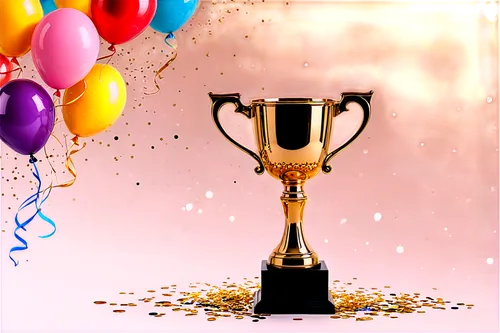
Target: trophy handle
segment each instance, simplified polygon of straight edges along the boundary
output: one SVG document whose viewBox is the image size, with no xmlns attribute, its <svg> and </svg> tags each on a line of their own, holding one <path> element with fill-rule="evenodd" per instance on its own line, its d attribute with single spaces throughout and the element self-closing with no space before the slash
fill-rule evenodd
<svg viewBox="0 0 500 333">
<path fill-rule="evenodd" d="M 250 120 L 253 116 L 250 107 L 242 104 L 239 93 L 223 94 L 214 94 L 210 92 L 209 95 L 212 101 L 212 116 L 215 123 L 220 132 L 232 143 L 238 148 L 249 155 L 256 160 L 259 165 L 253 170 L 259 175 L 264 174 L 264 166 L 262 161 L 259 156 L 249 149 L 245 147 L 232 138 L 224 129 L 221 124 L 219 120 L 219 112 L 223 105 L 227 103 L 231 103 L 236 106 L 235 111 L 236 113 L 240 113 L 244 115 Z"/>
<path fill-rule="evenodd" d="M 363 119 L 361 124 L 359 128 L 354 135 L 343 144 L 328 154 L 324 160 L 322 167 L 322 171 L 326 174 L 331 172 L 332 170 L 331 166 L 327 164 L 332 158 L 350 144 L 362 133 L 366 126 L 369 120 L 371 111 L 370 110 L 370 104 L 373 93 L 373 90 L 367 93 L 346 92 L 341 94 L 341 100 L 337 104 L 337 109 L 334 116 L 337 116 L 348 110 L 346 106 L 352 102 L 359 104 L 362 108 L 363 112 Z"/>
</svg>

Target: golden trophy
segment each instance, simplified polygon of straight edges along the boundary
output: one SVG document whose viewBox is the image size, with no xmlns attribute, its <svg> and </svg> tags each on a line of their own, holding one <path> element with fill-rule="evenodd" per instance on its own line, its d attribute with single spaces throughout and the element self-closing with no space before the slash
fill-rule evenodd
<svg viewBox="0 0 500 333">
<path fill-rule="evenodd" d="M 261 266 L 261 288 L 254 297 L 254 313 L 285 314 L 333 314 L 335 310 L 329 288 L 328 269 L 305 239 L 303 228 L 303 212 L 307 199 L 303 185 L 321 171 L 328 174 L 332 170 L 329 162 L 333 157 L 357 138 L 367 125 L 370 115 L 370 103 L 374 91 L 365 93 L 347 92 L 341 94 L 340 101 L 331 99 L 293 98 L 253 99 L 249 107 L 241 102 L 239 93 L 225 94 L 217 94 L 209 93 L 212 103 L 212 116 L 219 131 L 232 143 L 257 161 L 256 173 L 260 175 L 266 170 L 274 178 L 282 182 L 284 189 L 281 199 L 285 217 L 285 228 L 281 241 L 268 258 L 267 262 L 263 260 Z M 227 134 L 219 120 L 219 110 L 227 103 L 235 104 L 235 113 L 240 113 L 252 119 L 258 154 L 240 144 Z M 359 104 L 363 111 L 363 120 L 359 128 L 353 136 L 339 147 L 329 153 L 329 144 L 335 117 L 348 110 L 347 105 L 353 102 Z"/>
</svg>

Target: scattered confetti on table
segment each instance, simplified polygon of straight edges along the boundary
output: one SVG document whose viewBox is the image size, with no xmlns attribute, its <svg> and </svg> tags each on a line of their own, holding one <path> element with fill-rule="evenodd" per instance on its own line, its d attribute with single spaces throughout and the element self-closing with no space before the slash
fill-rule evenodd
<svg viewBox="0 0 500 333">
<path fill-rule="evenodd" d="M 265 320 L 271 314 L 253 314 L 252 310 L 254 293 L 260 288 L 258 277 L 251 279 L 245 277 L 243 283 L 224 281 L 220 286 L 198 282 L 189 284 L 190 291 L 177 291 L 177 285 L 163 286 L 158 294 L 154 289 L 146 290 L 147 297 L 137 299 L 140 306 L 145 306 L 150 303 L 148 310 L 144 311 L 145 315 L 158 318 L 165 316 L 167 312 L 159 312 L 150 308 L 169 308 L 173 312 L 180 312 L 185 316 L 205 315 L 207 321 L 215 321 L 221 318 L 232 318 L 240 320 L 246 317 L 255 322 Z M 332 285 L 331 292 L 337 312 L 329 317 L 333 319 L 353 319 L 357 321 L 370 321 L 377 317 L 387 317 L 391 319 L 396 319 L 403 315 L 414 313 L 421 315 L 427 311 L 452 309 L 457 310 L 464 309 L 471 310 L 474 305 L 462 302 L 453 303 L 441 297 L 423 296 L 420 292 L 406 293 L 385 293 L 375 287 L 369 288 L 353 286 L 353 282 L 343 282 L 335 280 Z M 129 307 L 138 305 L 137 303 L 115 301 L 108 303 L 112 306 Z M 107 301 L 99 300 L 93 304 L 101 305 L 108 304 Z M 112 309 L 116 313 L 124 313 L 125 309 Z M 304 319 L 294 316 L 290 319 L 300 321 Z M 386 285 L 382 289 L 389 289 L 392 287 Z M 128 293 L 120 292 L 120 296 Z M 136 294 L 129 291 L 129 295 Z M 438 289 L 433 288 L 433 293 Z"/>
</svg>

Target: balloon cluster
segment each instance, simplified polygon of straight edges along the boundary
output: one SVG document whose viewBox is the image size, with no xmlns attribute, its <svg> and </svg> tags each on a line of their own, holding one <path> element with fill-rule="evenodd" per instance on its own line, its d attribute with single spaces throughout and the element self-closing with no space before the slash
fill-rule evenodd
<svg viewBox="0 0 500 333">
<path fill-rule="evenodd" d="M 17 233 L 38 215 L 53 226 L 55 233 L 55 224 L 41 212 L 41 205 L 47 198 L 53 188 L 71 186 L 76 179 L 76 173 L 71 156 L 83 148 L 85 144 L 80 147 L 78 139 L 95 135 L 104 131 L 114 124 L 124 109 L 127 97 L 126 84 L 120 72 L 110 65 L 109 61 L 116 51 L 115 45 L 124 44 L 137 37 L 149 26 L 159 32 L 167 35 L 165 42 L 170 46 L 169 39 L 174 38 L 173 33 L 182 27 L 194 14 L 200 0 L 4 0 L 0 0 L 0 140 L 17 153 L 29 156 L 37 186 L 36 192 L 21 205 L 15 217 L 16 228 L 14 234 L 22 245 L 11 249 L 11 253 L 27 249 L 27 242 Z M 45 147 L 53 131 L 55 123 L 55 111 L 56 107 L 61 107 L 63 119 L 70 133 L 74 135 L 71 146 L 66 150 L 66 167 L 74 179 L 61 184 L 48 186 L 44 191 L 41 187 L 41 180 L 34 155 Z M 22 70 L 18 59 L 31 51 L 35 67 L 44 83 L 55 91 L 52 96 L 39 84 L 32 80 L 20 78 Z M 98 58 L 101 37 L 110 44 L 111 55 Z M 35 212 L 23 222 L 19 221 L 18 212 L 31 205 L 35 206 Z M 155 86 L 159 89 L 156 78 L 176 58 L 177 52 L 155 75 Z M 97 62 L 107 58 L 108 62 L 104 65 Z M 14 80 L 11 75 L 17 71 L 19 75 Z M 65 90 L 61 102 L 61 90 Z M 11 260 L 18 264 L 10 255 Z"/>
</svg>

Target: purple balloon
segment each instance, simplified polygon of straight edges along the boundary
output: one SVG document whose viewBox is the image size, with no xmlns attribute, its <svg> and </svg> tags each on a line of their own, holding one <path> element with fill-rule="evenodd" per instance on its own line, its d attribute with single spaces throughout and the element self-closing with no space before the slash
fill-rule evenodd
<svg viewBox="0 0 500 333">
<path fill-rule="evenodd" d="M 32 80 L 24 79 L 17 79 L 9 82 L 0 88 L 0 139 L 9 147 L 20 154 L 27 155 L 31 155 L 37 153 L 47 142 L 52 132 L 55 122 L 55 108 L 50 95 L 42 86 Z"/>
</svg>

